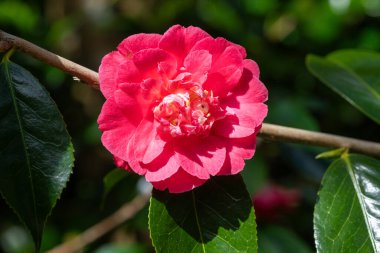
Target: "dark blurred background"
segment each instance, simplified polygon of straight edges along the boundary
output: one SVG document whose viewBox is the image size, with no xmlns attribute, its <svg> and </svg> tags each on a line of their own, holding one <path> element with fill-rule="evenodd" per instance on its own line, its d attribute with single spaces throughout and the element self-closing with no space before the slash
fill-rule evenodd
<svg viewBox="0 0 380 253">
<path fill-rule="evenodd" d="M 309 74 L 304 63 L 306 55 L 310 53 L 324 55 L 332 51 L 345 48 L 380 49 L 380 0 L 179 0 L 23 0 L 0 0 L 0 29 L 23 38 L 96 71 L 103 56 L 114 49 L 123 38 L 136 33 L 162 33 L 174 24 L 199 26 L 215 37 L 222 36 L 245 47 L 249 57 L 258 62 L 261 70 L 261 79 L 269 89 L 269 114 L 265 122 L 380 141 L 377 126 Z M 32 72 L 49 91 L 62 113 L 74 143 L 76 163 L 71 178 L 46 225 L 43 241 L 43 252 L 71 238 L 113 212 L 136 194 L 137 175 L 128 175 L 109 193 L 102 208 L 103 190 L 103 177 L 114 168 L 111 156 L 102 146 L 96 120 L 104 100 L 100 92 L 73 80 L 73 78 L 22 53 L 17 53 L 11 58 Z M 312 212 L 321 178 L 328 165 L 328 161 L 315 160 L 314 156 L 325 149 L 282 143 L 274 143 L 260 140 L 254 160 L 248 162 L 243 175 L 250 193 L 255 196 L 258 224 L 260 253 L 314 252 Z M 87 247 L 83 252 L 125 252 L 134 253 L 153 252 L 147 228 L 147 207 L 133 219 L 106 236 Z M 4 201 L 0 198 L 0 252 L 15 253 L 32 251 L 33 245 L 30 236 Z"/>
</svg>

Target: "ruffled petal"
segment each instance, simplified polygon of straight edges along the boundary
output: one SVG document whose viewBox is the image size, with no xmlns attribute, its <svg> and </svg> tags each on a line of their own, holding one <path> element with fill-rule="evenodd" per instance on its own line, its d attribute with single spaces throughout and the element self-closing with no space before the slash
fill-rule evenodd
<svg viewBox="0 0 380 253">
<path fill-rule="evenodd" d="M 155 182 L 165 180 L 170 177 L 178 171 L 180 166 L 176 159 L 175 158 L 173 149 L 169 146 L 166 146 L 162 153 L 151 162 L 149 164 L 145 164 L 143 165 L 147 170 L 146 174 L 145 175 L 147 181 L 151 182 Z"/>
<path fill-rule="evenodd" d="M 203 41 L 209 41 L 210 45 L 204 47 L 209 48 L 209 52 L 212 56 L 212 64 L 207 81 L 205 83 L 203 86 L 204 89 L 213 91 L 213 93 L 217 96 L 223 97 L 235 87 L 239 81 L 242 75 L 243 69 L 243 58 L 240 51 L 237 47 L 233 45 L 229 45 L 223 40 L 212 40 L 206 39 Z"/>
<path fill-rule="evenodd" d="M 175 143 L 175 150 L 177 159 L 183 169 L 188 173 L 201 179 L 208 179 L 211 175 L 215 175 L 218 173 L 224 162 L 226 155 L 225 145 L 220 138 L 213 136 L 208 136 L 207 138 L 203 138 L 200 140 L 179 141 Z"/>
<path fill-rule="evenodd" d="M 119 69 L 122 64 L 128 60 L 121 54 L 117 51 L 115 51 L 110 53 L 103 57 L 101 64 L 99 68 L 99 77 L 100 89 L 103 94 L 105 98 L 109 98 L 117 88 L 117 77 Z"/>
<path fill-rule="evenodd" d="M 139 71 L 132 60 L 127 60 L 121 64 L 117 73 L 117 77 L 114 81 L 118 84 L 123 83 L 135 83 L 140 82 L 143 80 Z"/>
<path fill-rule="evenodd" d="M 197 83 L 201 85 L 204 81 L 207 76 L 207 74 L 211 67 L 212 59 L 212 55 L 207 52 L 208 51 L 202 50 L 196 50 L 198 51 L 193 51 L 189 53 L 185 59 L 184 64 L 185 72 L 191 73 L 192 80 Z"/>
<path fill-rule="evenodd" d="M 242 126 L 239 121 L 239 120 L 235 115 L 231 115 L 221 120 L 215 122 L 213 126 L 213 133 L 216 135 L 228 138 L 240 138 L 248 136 L 254 133 L 256 127 L 252 126 Z"/>
<path fill-rule="evenodd" d="M 175 57 L 161 49 L 146 49 L 140 51 L 133 56 L 133 60 L 136 66 L 140 73 L 142 80 L 147 78 L 160 79 L 164 76 L 169 79 L 173 77 L 177 72 L 177 63 Z"/>
<path fill-rule="evenodd" d="M 114 155 L 114 160 L 116 167 L 121 168 L 127 171 L 131 172 L 131 170 L 127 162 L 115 156 Z"/>
<path fill-rule="evenodd" d="M 213 132 L 217 135 L 229 138 L 239 138 L 246 137 L 254 133 L 255 133 L 257 127 L 261 126 L 262 123 L 267 114 L 267 105 L 260 103 L 254 104 L 241 104 L 239 108 L 232 108 L 234 115 L 227 116 L 226 118 L 216 121 L 213 126 Z"/>
<path fill-rule="evenodd" d="M 245 138 L 236 139 L 232 139 L 226 140 L 227 146 L 227 154 L 225 162 L 221 170 L 219 171 L 218 175 L 232 175 L 236 174 L 240 172 L 244 169 L 245 164 L 245 160 L 251 159 L 254 155 L 256 144 L 256 134 L 251 135 Z M 255 132 L 260 131 L 258 127 Z"/>
<path fill-rule="evenodd" d="M 138 127 L 137 127 L 134 135 L 128 148 L 129 149 L 128 154 L 129 154 L 133 155 L 132 159 L 139 161 L 143 161 L 143 159 L 148 148 L 150 143 L 154 141 L 157 137 L 157 134 L 155 124 L 152 119 L 143 119 L 140 123 Z M 163 150 L 163 146 L 161 145 L 157 145 L 157 148 L 160 148 L 160 150 L 156 151 L 157 155 Z"/>
<path fill-rule="evenodd" d="M 147 117 L 148 113 L 152 114 L 151 108 L 151 104 L 160 96 L 161 81 L 156 80 L 152 79 L 147 79 L 140 83 L 123 83 L 119 85 L 119 90 L 115 91 L 114 96 L 115 96 L 115 100 L 119 107 L 124 110 L 129 112 L 128 117 L 134 122 L 138 121 L 137 125 L 141 120 L 143 118 Z"/>
<path fill-rule="evenodd" d="M 142 162 L 144 163 L 148 163 L 152 162 L 152 160 L 156 159 L 164 150 L 164 148 L 166 144 L 166 142 L 161 139 L 157 134 L 147 145 L 147 148 L 143 157 Z"/>
<path fill-rule="evenodd" d="M 102 132 L 101 140 L 104 146 L 115 156 L 123 160 L 128 161 L 127 156 L 127 147 L 131 138 L 135 132 L 136 126 L 131 123 L 127 116 L 125 112 L 119 109 L 114 100 L 111 96 L 104 104 L 98 119 L 99 128 Z"/>
<path fill-rule="evenodd" d="M 203 39 L 211 36 L 201 29 L 196 27 L 190 26 L 186 28 L 179 25 L 176 25 L 171 27 L 168 31 L 165 32 L 161 39 L 159 43 L 159 48 L 160 48 L 172 54 L 177 58 L 178 66 L 182 66 L 184 60 L 186 56 L 195 44 L 199 41 Z"/>
<path fill-rule="evenodd" d="M 141 50 L 151 48 L 157 48 L 158 46 L 159 40 L 161 39 L 161 35 L 159 34 L 149 34 L 141 33 L 139 34 L 131 35 L 125 39 L 118 45 L 117 49 L 123 54 L 127 56 L 129 56 Z"/>
<path fill-rule="evenodd" d="M 152 182 L 154 188 L 158 189 L 163 191 L 164 190 L 168 189 L 170 193 L 180 193 L 192 190 L 195 188 L 200 186 L 206 182 L 207 180 L 200 179 L 197 177 L 191 175 L 185 171 L 181 168 L 175 174 L 165 180 L 154 182 Z"/>
<path fill-rule="evenodd" d="M 232 47 L 238 50 L 241 56 L 241 58 L 245 58 L 246 56 L 246 50 L 241 46 L 233 43 L 223 38 L 219 37 L 215 39 L 210 36 L 206 38 L 201 40 L 200 40 L 196 43 L 192 49 L 193 50 L 206 50 L 210 52 L 215 58 L 219 57 L 227 47 Z"/>
<path fill-rule="evenodd" d="M 231 93 L 228 97 L 224 98 L 222 103 L 231 107 L 239 108 L 240 104 L 249 103 L 264 103 L 268 98 L 268 90 L 264 85 L 258 78 L 258 70 L 257 65 L 254 61 L 250 60 L 244 60 L 244 68 L 243 73 L 238 85 L 236 87 Z"/>
<path fill-rule="evenodd" d="M 143 109 L 140 105 L 139 101 L 137 100 L 135 96 L 132 96 L 124 92 L 124 91 L 120 89 L 114 92 L 114 101 L 118 108 L 117 109 L 124 112 L 125 117 L 129 120 L 129 123 L 134 125 L 136 128 L 138 124 L 139 124 L 143 117 Z"/>
</svg>

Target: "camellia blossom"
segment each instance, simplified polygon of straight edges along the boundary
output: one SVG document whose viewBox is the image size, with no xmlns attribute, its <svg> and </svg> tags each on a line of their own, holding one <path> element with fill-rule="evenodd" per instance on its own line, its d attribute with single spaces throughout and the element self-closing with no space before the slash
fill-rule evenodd
<svg viewBox="0 0 380 253">
<path fill-rule="evenodd" d="M 249 159 L 254 155 L 256 136 L 267 113 L 267 107 L 264 103 L 267 99 L 268 93 L 266 88 L 259 79 L 259 68 L 253 60 L 246 59 L 246 49 L 222 38 L 214 38 L 200 28 L 175 25 L 163 34 L 138 34 L 130 36 L 121 42 L 116 50 L 103 57 L 99 70 L 100 88 L 106 99 L 98 119 L 99 128 L 102 132 L 102 143 L 114 156 L 117 166 L 144 176 L 156 188 L 162 190 L 167 189 L 173 193 L 187 192 L 205 183 L 212 176 L 237 174 L 244 168 L 244 159 Z"/>
</svg>

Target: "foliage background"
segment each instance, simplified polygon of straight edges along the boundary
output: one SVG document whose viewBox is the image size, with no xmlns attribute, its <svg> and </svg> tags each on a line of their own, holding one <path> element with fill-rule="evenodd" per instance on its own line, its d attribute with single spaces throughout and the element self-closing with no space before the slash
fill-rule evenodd
<svg viewBox="0 0 380 253">
<path fill-rule="evenodd" d="M 261 70 L 261 78 L 270 91 L 268 122 L 366 139 L 380 142 L 380 136 L 375 131 L 376 125 L 311 76 L 307 71 L 304 62 L 305 56 L 309 53 L 324 55 L 335 50 L 345 48 L 380 49 L 380 0 L 374 0 L 194 0 L 49 0 L 0 0 L 0 29 L 26 39 L 96 71 L 103 55 L 115 49 L 121 40 L 129 35 L 142 32 L 152 32 L 161 33 L 174 24 L 199 26 L 214 36 L 222 36 L 245 47 L 249 57 L 257 61 Z M 31 71 L 48 89 L 61 110 L 74 143 L 76 160 L 74 170 L 67 187 L 48 221 L 44 237 L 42 251 L 49 249 L 74 236 L 111 213 L 136 194 L 136 184 L 138 177 L 130 175 L 114 188 L 102 206 L 103 188 L 103 177 L 114 168 L 111 156 L 101 145 L 96 119 L 104 100 L 99 92 L 75 81 L 70 76 L 18 52 L 12 59 Z M 280 213 L 278 218 L 258 220 L 260 252 L 314 252 L 312 225 L 312 212 L 321 178 L 328 165 L 326 161 L 314 160 L 314 156 L 323 149 L 280 143 L 261 142 L 254 159 L 248 162 L 244 174 L 249 190 L 253 194 L 269 183 L 273 183 L 299 190 L 301 196 L 298 206 L 290 213 Z M 86 252 L 131 252 L 153 252 L 147 229 L 147 208 L 132 220 L 87 248 Z M 1 198 L 0 203 L 0 252 L 31 252 L 33 245 L 29 235 L 12 212 Z"/>
</svg>

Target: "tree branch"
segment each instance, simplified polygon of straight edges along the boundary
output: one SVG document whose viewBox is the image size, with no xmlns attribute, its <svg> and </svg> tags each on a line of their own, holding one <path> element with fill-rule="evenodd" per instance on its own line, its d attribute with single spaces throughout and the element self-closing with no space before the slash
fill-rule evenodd
<svg viewBox="0 0 380 253">
<path fill-rule="evenodd" d="M 75 77 L 88 84 L 93 88 L 99 89 L 98 75 L 97 72 L 91 70 L 78 64 L 59 56 L 40 47 L 35 45 L 30 42 L 0 30 L 0 52 L 4 52 L 8 50 L 13 47 L 18 49 L 49 65 L 53 66 Z"/>
<path fill-rule="evenodd" d="M 292 142 L 334 148 L 346 147 L 353 151 L 369 155 L 380 157 L 380 144 L 378 143 L 339 136 L 335 135 L 309 131 L 293 128 L 269 124 L 263 124 L 262 128 L 260 132 L 260 137 L 271 140 Z M 71 61 L 52 53 L 25 40 L 0 30 L 0 52 L 8 50 L 12 47 L 14 47 L 46 63 L 64 71 L 76 77 L 90 85 L 91 87 L 99 89 L 98 73 L 97 73 Z"/>
<path fill-rule="evenodd" d="M 279 141 L 286 141 L 333 148 L 339 148 L 344 147 L 360 153 L 380 157 L 380 144 L 372 142 L 334 135 L 269 124 L 264 123 L 260 132 L 260 137 L 270 140 Z M 25 40 L 0 30 L 0 52 L 4 52 L 14 47 L 30 55 L 39 60 L 57 68 L 69 74 L 78 78 L 89 85 L 93 88 L 99 89 L 98 74 L 91 70 L 39 47 Z M 149 196 L 141 195 L 123 206 L 113 214 L 87 230 L 73 239 L 58 246 L 50 251 L 50 253 L 68 253 L 77 252 L 90 243 L 96 240 L 135 215 L 138 211 L 142 209 L 148 201 Z"/>
<path fill-rule="evenodd" d="M 260 137 L 270 140 L 279 141 L 287 141 L 295 143 L 307 144 L 312 145 L 325 147 L 332 148 L 347 148 L 353 151 L 364 154 L 380 157 L 380 144 L 378 143 L 367 141 L 346 137 L 336 135 L 317 132 L 310 131 L 306 130 L 264 123 L 260 132 Z"/>
<path fill-rule="evenodd" d="M 127 220 L 131 218 L 145 206 L 148 201 L 150 196 L 142 194 L 136 197 L 130 202 L 125 204 L 113 214 L 96 224 L 74 238 L 70 240 L 59 245 L 48 252 L 49 253 L 72 253 L 81 251 L 84 247 L 93 242 L 114 229 L 119 226 Z"/>
</svg>

